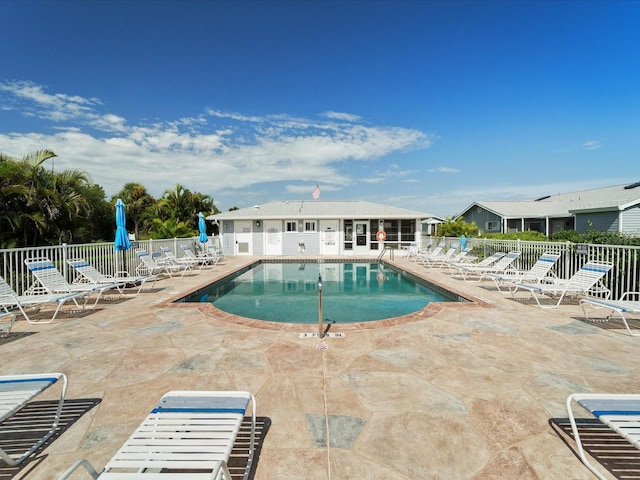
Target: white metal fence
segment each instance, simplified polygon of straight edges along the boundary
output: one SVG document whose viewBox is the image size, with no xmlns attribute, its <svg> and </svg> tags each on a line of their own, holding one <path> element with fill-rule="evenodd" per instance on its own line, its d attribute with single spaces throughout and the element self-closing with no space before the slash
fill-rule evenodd
<svg viewBox="0 0 640 480">
<path fill-rule="evenodd" d="M 612 292 L 612 298 L 619 298 L 625 291 L 640 291 L 640 247 L 590 244 L 574 244 L 570 242 L 542 242 L 513 240 L 469 239 L 469 245 L 473 247 L 473 255 L 481 257 L 487 256 L 497 251 L 510 251 L 514 250 L 522 252 L 514 268 L 528 270 L 543 252 L 561 253 L 555 272 L 558 278 L 568 278 L 588 261 L 593 260 L 609 262 L 615 266 L 603 281 Z M 73 273 L 65 260 L 75 258 L 83 258 L 105 274 L 114 274 L 118 270 L 126 271 L 131 275 L 135 275 L 136 268 L 140 263 L 134 247 L 142 248 L 152 254 L 164 246 L 169 247 L 179 257 L 184 256 L 180 244 L 189 244 L 194 251 L 199 245 L 197 237 L 175 239 L 149 240 L 134 242 L 130 250 L 123 252 L 115 252 L 113 242 L 9 249 L 0 249 L 0 273 L 19 295 L 25 292 L 32 283 L 32 278 L 25 264 L 24 259 L 43 257 L 51 259 L 69 282 L 73 281 Z M 455 238 L 422 237 L 422 248 L 427 249 L 444 240 L 448 246 L 460 240 Z"/>
<path fill-rule="evenodd" d="M 0 249 L 0 273 L 18 294 L 23 294 L 32 283 L 32 279 L 24 260 L 40 257 L 49 258 L 63 274 L 69 283 L 74 280 L 74 274 L 71 268 L 67 263 L 67 259 L 83 258 L 105 274 L 115 275 L 116 271 L 127 271 L 130 275 L 135 276 L 136 268 L 141 264 L 134 248 L 141 248 L 152 254 L 159 251 L 162 246 L 169 247 L 179 258 L 185 255 L 180 245 L 189 244 L 194 252 L 199 244 L 197 236 L 187 238 L 180 238 L 132 242 L 132 248 L 123 252 L 114 252 L 114 242 L 83 244 L 64 244 L 56 246 L 50 246 L 7 249 Z"/>
<path fill-rule="evenodd" d="M 554 271 L 558 278 L 569 278 L 588 261 L 599 261 L 612 263 L 614 267 L 610 273 L 603 279 L 603 283 L 611 290 L 611 298 L 618 299 L 625 291 L 640 291 L 640 247 L 636 246 L 603 245 L 595 244 L 576 244 L 569 242 L 549 242 L 485 239 L 470 239 L 468 244 L 473 247 L 473 255 L 483 257 L 488 256 L 498 251 L 506 252 L 511 251 L 518 251 L 522 253 L 513 267 L 527 271 L 544 252 L 561 254 Z M 429 248 L 444 240 L 448 248 L 451 244 L 459 242 L 459 238 L 423 237 L 422 248 Z"/>
</svg>

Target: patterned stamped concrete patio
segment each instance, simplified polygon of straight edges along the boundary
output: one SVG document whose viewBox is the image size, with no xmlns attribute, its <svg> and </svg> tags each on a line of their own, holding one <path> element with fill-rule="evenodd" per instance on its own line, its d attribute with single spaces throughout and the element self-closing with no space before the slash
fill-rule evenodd
<svg viewBox="0 0 640 480">
<path fill-rule="evenodd" d="M 203 304 L 172 304 L 175 299 L 256 258 L 228 258 L 222 265 L 177 279 L 162 279 L 151 291 L 132 298 L 100 302 L 98 309 L 76 317 L 66 313 L 49 325 L 33 326 L 20 319 L 12 331 L 17 339 L 0 344 L 4 374 L 62 371 L 69 377 L 68 399 L 102 399 L 34 458 L 18 470 L 1 469 L 0 478 L 52 479 L 81 457 L 101 469 L 164 393 L 170 390 L 249 390 L 257 396 L 258 414 L 270 427 L 263 436 L 254 476 L 256 480 L 291 479 L 592 479 L 549 420 L 566 417 L 564 402 L 568 394 L 580 391 L 635 393 L 640 391 L 640 340 L 624 334 L 621 324 L 585 323 L 576 302 L 545 311 L 495 291 L 492 283 L 468 284 L 435 269 L 430 270 L 401 258 L 394 263 L 477 301 L 465 304 L 434 304 L 403 318 L 358 324 L 334 324 L 330 332 L 343 332 L 345 337 L 324 339 L 325 348 L 317 348 L 318 338 L 300 338 L 298 334 L 316 330 L 311 325 L 281 325 L 239 318 Z"/>
</svg>

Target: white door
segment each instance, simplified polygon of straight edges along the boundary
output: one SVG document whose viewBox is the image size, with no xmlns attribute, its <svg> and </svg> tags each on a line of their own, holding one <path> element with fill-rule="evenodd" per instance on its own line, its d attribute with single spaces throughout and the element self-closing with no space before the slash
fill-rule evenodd
<svg viewBox="0 0 640 480">
<path fill-rule="evenodd" d="M 320 220 L 320 255 L 339 255 L 338 227 L 338 220 Z"/>
<path fill-rule="evenodd" d="M 265 255 L 282 255 L 282 221 L 264 221 L 265 233 Z"/>
<path fill-rule="evenodd" d="M 365 221 L 354 221 L 354 238 L 353 247 L 354 253 L 357 253 L 361 254 L 369 252 L 369 231 L 368 233 L 369 222 Z"/>
<path fill-rule="evenodd" d="M 234 225 L 235 235 L 235 239 L 236 255 L 252 255 L 252 242 L 251 221 L 236 221 Z"/>
</svg>

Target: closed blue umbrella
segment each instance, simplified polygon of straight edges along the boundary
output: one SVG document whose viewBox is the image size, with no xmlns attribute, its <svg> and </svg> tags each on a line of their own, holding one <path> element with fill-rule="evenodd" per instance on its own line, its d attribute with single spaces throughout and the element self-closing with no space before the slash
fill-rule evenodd
<svg viewBox="0 0 640 480">
<path fill-rule="evenodd" d="M 114 251 L 123 251 L 128 250 L 131 246 L 126 228 L 125 204 L 118 198 L 115 205 L 116 215 L 116 230 L 114 246 Z"/>
<path fill-rule="evenodd" d="M 207 243 L 208 239 L 207 232 L 206 234 L 206 229 L 205 218 L 202 212 L 200 212 L 198 216 L 199 216 L 199 230 L 200 232 L 199 236 L 199 240 L 202 244 Z"/>
</svg>

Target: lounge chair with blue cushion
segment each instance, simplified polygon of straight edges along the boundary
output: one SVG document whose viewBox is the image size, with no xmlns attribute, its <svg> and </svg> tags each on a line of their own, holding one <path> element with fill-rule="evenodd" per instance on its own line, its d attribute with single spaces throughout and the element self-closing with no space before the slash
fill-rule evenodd
<svg viewBox="0 0 640 480">
<path fill-rule="evenodd" d="M 566 407 L 570 423 L 580 459 L 587 468 L 600 480 L 606 480 L 611 477 L 606 477 L 590 462 L 585 453 L 583 444 L 572 407 L 573 403 L 581 407 L 621 436 L 635 448 L 640 449 L 640 394 L 616 394 L 594 393 L 570 394 L 566 401 Z M 618 478 L 627 478 L 625 475 Z M 632 462 L 626 462 L 631 466 Z M 591 433 L 593 429 L 589 429 Z"/>
<path fill-rule="evenodd" d="M 518 282 L 512 284 L 510 289 L 513 297 L 516 298 L 516 294 L 520 289 L 529 292 L 530 296 L 534 298 L 539 307 L 544 308 L 557 308 L 567 295 L 582 295 L 588 298 L 590 293 L 597 293 L 608 296 L 610 295 L 610 291 L 602 282 L 603 277 L 614 267 L 611 263 L 591 261 L 587 263 L 568 279 L 558 279 L 553 283 L 530 284 Z M 559 298 L 556 303 L 541 305 L 540 298 L 545 295 Z"/>
<path fill-rule="evenodd" d="M 521 255 L 521 251 L 511 251 L 495 262 L 487 266 L 474 265 L 454 264 L 450 265 L 451 271 L 453 271 L 454 275 L 460 275 L 464 281 L 480 281 L 483 275 L 490 273 L 498 273 L 502 274 L 508 270 L 516 259 Z"/>
<path fill-rule="evenodd" d="M 168 265 L 179 266 L 183 266 L 190 270 L 190 269 L 201 266 L 201 261 L 192 259 L 186 255 L 182 257 L 177 257 L 171 249 L 167 247 L 163 246 L 159 248 L 165 257 L 161 260 Z"/>
<path fill-rule="evenodd" d="M 251 430 L 247 452 L 248 458 L 243 480 L 247 480 L 251 471 L 255 447 L 256 401 L 252 393 L 240 391 L 175 391 L 165 394 L 137 429 L 107 464 L 102 473 L 98 473 L 87 460 L 79 460 L 60 476 L 58 480 L 65 480 L 81 465 L 96 479 L 105 480 L 116 479 L 139 480 L 175 479 L 204 480 L 231 480 L 227 464 L 246 412 L 251 402 Z"/>
<path fill-rule="evenodd" d="M 498 291 L 502 291 L 500 286 L 516 283 L 527 283 L 538 284 L 548 280 L 550 283 L 555 281 L 556 277 L 552 274 L 551 270 L 555 265 L 561 254 L 544 253 L 539 258 L 529 270 L 509 270 L 499 273 L 488 272 L 481 275 L 480 280 L 489 279 L 494 281 Z"/>
<path fill-rule="evenodd" d="M 16 440 L 15 449 L 12 444 L 10 448 L 0 449 L 0 459 L 12 466 L 18 465 L 45 443 L 56 431 L 61 416 L 67 388 L 67 377 L 62 373 L 45 373 L 39 374 L 0 375 L 0 422 L 4 422 L 15 414 L 40 393 L 52 386 L 61 379 L 63 380 L 57 409 L 53 419 L 44 417 L 39 413 L 36 418 L 32 418 L 27 415 L 20 419 L 21 429 L 30 432 L 39 429 L 43 436 L 33 445 L 24 445 L 22 441 Z M 16 431 L 18 439 L 20 431 Z"/>
<path fill-rule="evenodd" d="M 83 310 L 90 293 L 85 292 L 65 293 L 57 293 L 53 294 L 49 293 L 18 295 L 8 283 L 0 275 L 0 310 L 8 312 L 17 308 L 29 324 L 44 324 L 53 322 L 65 303 L 69 301 L 73 302 L 78 309 Z M 47 304 L 55 304 L 56 308 L 51 318 L 46 320 L 32 320 L 25 310 L 31 308 L 39 310 Z M 82 304 L 78 303 L 80 299 L 83 299 Z"/>
<path fill-rule="evenodd" d="M 133 277 L 129 275 L 127 271 L 118 272 L 118 276 L 101 273 L 98 269 L 82 258 L 68 259 L 67 262 L 73 269 L 77 276 L 73 283 L 86 283 L 94 285 L 116 284 L 119 292 L 124 295 L 124 289 L 129 286 L 138 287 L 136 295 L 141 291 L 146 282 L 150 281 L 153 283 L 157 282 L 158 277 L 154 275 L 149 275 Z"/>
<path fill-rule="evenodd" d="M 640 313 L 640 292 L 625 292 L 620 298 L 619 300 L 614 300 L 595 298 L 584 298 L 580 300 L 580 305 L 586 319 L 589 320 L 586 308 L 587 305 L 597 308 L 601 308 L 612 311 L 611 313 L 606 319 L 612 318 L 613 314 L 616 313 L 620 316 L 621 320 L 628 332 L 632 336 L 640 336 L 640 332 L 634 333 L 631 329 L 625 315 L 631 313 Z"/>
<path fill-rule="evenodd" d="M 25 263 L 34 277 L 36 281 L 29 289 L 27 293 L 31 293 L 42 292 L 50 294 L 71 293 L 82 293 L 95 294 L 96 298 L 93 306 L 97 305 L 98 301 L 102 298 L 105 292 L 119 288 L 117 283 L 93 285 L 94 284 L 70 284 L 58 270 L 50 259 L 43 257 L 38 258 L 25 259 Z"/>
</svg>

